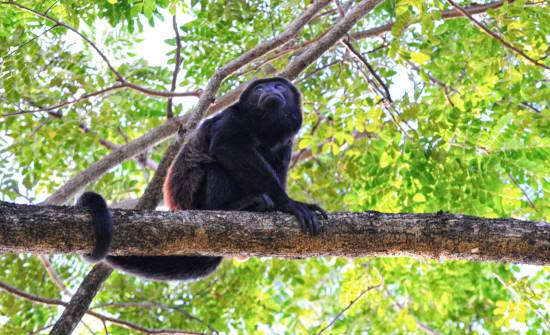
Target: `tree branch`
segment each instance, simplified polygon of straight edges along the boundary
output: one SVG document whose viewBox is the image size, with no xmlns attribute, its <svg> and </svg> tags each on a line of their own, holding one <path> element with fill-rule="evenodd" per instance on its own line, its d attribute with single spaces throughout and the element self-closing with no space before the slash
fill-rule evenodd
<svg viewBox="0 0 550 335">
<path fill-rule="evenodd" d="M 348 310 L 359 300 L 368 292 L 373 289 L 380 287 L 380 284 L 375 286 L 370 286 L 365 289 L 355 298 L 342 310 L 337 314 L 329 324 L 320 330 L 317 334 L 318 335 L 322 334 L 324 331 L 332 327 L 337 320 Z"/>
<path fill-rule="evenodd" d="M 110 153 L 91 165 L 85 170 L 77 174 L 51 195 L 42 203 L 46 204 L 64 204 L 77 192 L 90 183 L 95 181 L 110 169 L 118 164 L 143 152 L 148 148 L 161 142 L 175 133 L 180 125 L 178 118 L 174 118 L 169 120 L 164 124 L 154 129 L 129 143 L 114 150 Z"/>
<path fill-rule="evenodd" d="M 185 331 L 170 329 L 154 329 L 146 328 L 130 322 L 110 317 L 97 312 L 87 311 L 86 314 L 91 315 L 103 321 L 107 321 L 119 326 L 146 334 L 182 335 L 205 335 L 202 333 Z M 39 303 L 49 305 L 67 306 L 69 304 L 61 300 L 41 297 L 25 292 L 5 283 L 0 281 L 0 289 L 1 289 L 13 295 L 34 303 Z"/>
<path fill-rule="evenodd" d="M 535 65 L 542 68 L 546 69 L 550 69 L 550 67 L 538 62 L 534 59 L 530 57 L 526 54 L 520 49 L 512 45 L 506 41 L 500 36 L 496 33 L 492 31 L 486 26 L 480 22 L 476 20 L 473 16 L 464 9 L 451 0 L 447 0 L 454 8 L 465 16 L 480 29 L 490 36 L 495 39 L 501 44 L 505 47 L 515 52 L 523 57 Z"/>
<path fill-rule="evenodd" d="M 25 11 L 32 13 L 53 23 L 57 26 L 61 26 L 73 32 L 92 47 L 102 59 L 120 83 L 121 87 L 127 87 L 148 95 L 168 98 L 173 97 L 193 96 L 197 96 L 201 93 L 197 91 L 185 92 L 169 92 L 153 90 L 127 81 L 120 72 L 118 72 L 110 62 L 106 55 L 101 51 L 97 45 L 82 33 L 73 27 L 48 15 L 13 1 L 2 1 L 0 4 L 15 6 Z"/>
<path fill-rule="evenodd" d="M 386 32 L 391 31 L 394 23 L 389 21 L 388 23 L 367 30 L 350 33 L 350 37 L 353 39 L 365 39 L 365 38 L 378 36 Z M 500 7 L 504 4 L 504 1 L 496 1 L 490 3 L 479 5 L 473 5 L 463 9 L 471 15 L 483 13 L 490 9 L 494 9 Z M 464 16 L 464 14 L 456 9 L 446 10 L 441 12 L 441 18 L 445 20 L 451 19 L 460 18 Z M 407 23 L 407 27 L 419 21 L 419 19 L 413 19 Z"/>
<path fill-rule="evenodd" d="M 78 289 L 71 299 L 71 305 L 77 306 L 79 313 L 71 313 L 71 308 L 66 308 L 55 324 L 49 335 L 62 335 L 71 334 L 78 323 L 80 322 L 82 315 L 86 313 L 89 305 L 101 287 L 102 283 L 106 280 L 113 269 L 107 265 L 99 262 L 87 275 Z M 99 278 L 99 285 L 88 284 L 93 282 L 95 278 Z"/>
<path fill-rule="evenodd" d="M 108 92 L 120 89 L 126 86 L 123 84 L 116 84 L 109 87 L 90 93 L 84 94 L 78 98 L 64 101 L 55 105 L 49 107 L 39 108 L 35 110 L 21 110 L 17 112 L 3 114 L 2 117 L 6 117 L 24 114 L 36 113 L 41 112 L 50 112 L 65 106 L 79 102 L 90 98 L 96 96 L 101 95 Z"/>
<path fill-rule="evenodd" d="M 371 74 L 377 81 L 379 85 L 383 88 L 384 92 L 380 92 L 383 97 L 387 99 L 389 103 L 393 103 L 393 99 L 391 97 L 388 87 L 363 55 L 359 51 L 355 49 L 351 42 L 347 40 L 343 40 L 342 42 L 349 51 L 366 67 Z M 377 87 L 375 88 L 379 91 L 382 91 Z"/>
<path fill-rule="evenodd" d="M 533 264 L 550 264 L 550 224 L 544 222 L 524 221 L 513 219 L 491 219 L 442 213 L 430 214 L 387 214 L 376 212 L 354 213 L 332 213 L 327 220 L 320 220 L 321 234 L 315 238 L 304 234 L 295 218 L 289 215 L 280 213 L 227 212 L 215 211 L 184 211 L 180 212 L 144 211 L 113 209 L 114 233 L 111 251 L 113 255 L 178 255 L 191 254 L 239 256 L 313 257 L 320 256 L 374 257 L 379 256 L 412 256 L 417 257 L 504 261 Z M 16 252 L 54 253 L 89 253 L 93 247 L 91 216 L 86 209 L 74 207 L 18 205 L 2 202 L 0 206 L 0 250 Z"/>
<path fill-rule="evenodd" d="M 331 28 L 323 36 L 313 43 L 298 56 L 291 60 L 284 70 L 279 74 L 282 76 L 292 80 L 296 78 L 300 72 L 306 68 L 348 33 L 355 23 L 362 18 L 383 1 L 381 0 L 363 0 L 354 7 Z"/>
<path fill-rule="evenodd" d="M 176 15 L 174 14 L 172 17 L 172 24 L 175 34 L 176 48 L 175 63 L 172 78 L 171 88 L 170 92 L 174 92 L 176 87 L 178 73 L 179 73 L 181 62 L 181 44 L 178 26 L 177 25 Z M 166 112 L 168 120 L 173 117 L 173 99 L 169 98 L 167 102 L 167 110 Z"/>
</svg>

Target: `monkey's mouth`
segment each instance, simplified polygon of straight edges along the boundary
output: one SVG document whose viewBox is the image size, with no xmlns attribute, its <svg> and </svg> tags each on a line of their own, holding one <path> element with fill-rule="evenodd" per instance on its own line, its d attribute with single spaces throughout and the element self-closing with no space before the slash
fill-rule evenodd
<svg viewBox="0 0 550 335">
<path fill-rule="evenodd" d="M 278 94 L 273 93 L 271 94 L 266 94 L 261 96 L 259 100 L 259 106 L 264 109 L 278 109 L 282 108 L 285 104 L 285 99 L 281 96 Z"/>
</svg>

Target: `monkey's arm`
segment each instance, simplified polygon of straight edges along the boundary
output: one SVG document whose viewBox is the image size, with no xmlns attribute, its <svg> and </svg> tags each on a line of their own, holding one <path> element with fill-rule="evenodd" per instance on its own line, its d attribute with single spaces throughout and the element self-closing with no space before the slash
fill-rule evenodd
<svg viewBox="0 0 550 335">
<path fill-rule="evenodd" d="M 292 141 L 288 141 L 288 143 L 286 144 L 275 153 L 273 163 L 271 164 L 276 173 L 278 178 L 284 189 L 286 189 L 286 181 L 290 163 L 292 151 Z"/>
<path fill-rule="evenodd" d="M 293 200 L 289 198 L 275 170 L 257 150 L 257 141 L 250 133 L 238 118 L 228 115 L 227 117 L 219 120 L 212 128 L 209 153 L 227 172 L 231 177 L 235 179 L 241 188 L 250 194 L 258 194 L 267 193 L 273 201 L 276 209 L 295 215 L 302 225 L 312 234 L 318 234 L 317 220 L 314 212 L 305 204 Z"/>
<path fill-rule="evenodd" d="M 275 155 L 274 163 L 272 165 L 283 186 L 286 186 L 286 180 L 289 168 L 292 152 L 292 141 L 289 141 L 286 145 L 281 148 Z M 328 217 L 327 212 L 320 207 L 316 204 L 314 204 L 299 202 L 313 211 L 319 212 L 326 220 Z"/>
</svg>

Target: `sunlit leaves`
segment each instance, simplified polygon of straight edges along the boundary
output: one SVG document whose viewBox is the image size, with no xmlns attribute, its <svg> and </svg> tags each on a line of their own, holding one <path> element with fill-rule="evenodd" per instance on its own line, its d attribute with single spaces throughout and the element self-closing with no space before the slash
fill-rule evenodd
<svg viewBox="0 0 550 335">
<path fill-rule="evenodd" d="M 550 89 L 546 73 L 518 57 L 463 18 L 442 20 L 441 12 L 450 8 L 444 0 L 386 1 L 352 29 L 357 31 L 392 22 L 392 28 L 381 36 L 353 41 L 390 91 L 394 102 L 390 106 L 373 87 L 374 77 L 339 45 L 335 45 L 295 80 L 303 95 L 304 125 L 295 141 L 295 153 L 287 187 L 291 196 L 337 211 L 448 212 L 493 217 L 511 217 L 550 221 Z M 417 260 L 404 257 L 355 259 L 335 258 L 226 260 L 219 272 L 203 280 L 181 284 L 146 282 L 115 272 L 93 303 L 161 302 L 164 307 L 106 306 L 98 309 L 148 327 L 169 327 L 202 332 L 287 334 L 318 333 L 367 289 L 375 285 L 347 309 L 326 333 L 343 334 L 371 334 L 420 333 L 428 328 L 441 334 L 506 333 L 543 334 L 547 329 L 550 280 L 548 268 L 489 263 Z M 266 39 L 282 32 L 307 4 L 278 1 L 111 1 L 56 1 L 48 13 L 86 32 L 111 59 L 123 76 L 134 83 L 162 91 L 170 86 L 176 42 L 174 35 L 158 36 L 172 48 L 162 66 L 150 66 L 137 45 L 136 32 L 171 24 L 168 15 L 178 15 L 183 59 L 178 85 L 200 89 L 217 68 Z M 43 112 L 4 118 L 0 126 L 0 188 L 3 199 L 32 202 L 47 195 L 71 177 L 111 151 L 99 142 L 103 139 L 120 146 L 164 122 L 166 101 L 124 89 L 54 110 L 54 115 Z M 116 79 L 89 46 L 80 47 L 68 30 L 54 25 L 10 6 L 0 5 L 0 111 L 6 113 L 43 108 L 112 85 Z M 548 65 L 549 10 L 546 3 L 517 0 L 477 16 L 483 23 L 529 55 Z M 251 76 L 265 76 L 259 69 L 265 62 L 278 71 L 304 50 L 301 44 L 313 41 L 337 21 L 340 15 L 332 3 L 289 44 L 290 50 L 283 54 L 269 53 L 223 82 L 220 95 Z M 25 302 L 7 294 L 0 294 L 2 332 L 7 334 L 30 333 L 48 324 L 59 314 L 57 309 Z M 32 293 L 50 297 L 61 296 L 34 257 L 6 255 L 1 258 L 0 279 Z M 91 186 L 111 200 L 139 197 L 153 171 L 131 160 L 120 164 Z M 55 256 L 54 268 L 73 291 L 89 268 L 76 257 Z M 20 1 L 44 13 L 53 2 Z M 150 149 L 147 157 L 158 162 L 167 144 Z M 110 335 L 128 333 L 124 329 L 108 325 Z M 177 114 L 191 109 L 191 104 L 177 104 Z M 81 123 L 93 131 L 85 133 Z M 103 332 L 102 324 L 93 330 Z"/>
</svg>

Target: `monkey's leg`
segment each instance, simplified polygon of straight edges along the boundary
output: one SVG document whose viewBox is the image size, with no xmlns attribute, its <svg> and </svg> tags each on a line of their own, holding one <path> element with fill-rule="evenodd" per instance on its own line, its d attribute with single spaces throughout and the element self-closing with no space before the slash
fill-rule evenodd
<svg viewBox="0 0 550 335">
<path fill-rule="evenodd" d="M 223 206 L 225 210 L 244 211 L 254 211 L 259 212 L 270 211 L 274 209 L 274 204 L 271 198 L 266 194 L 261 194 L 259 195 L 250 195 L 230 204 Z"/>
</svg>

